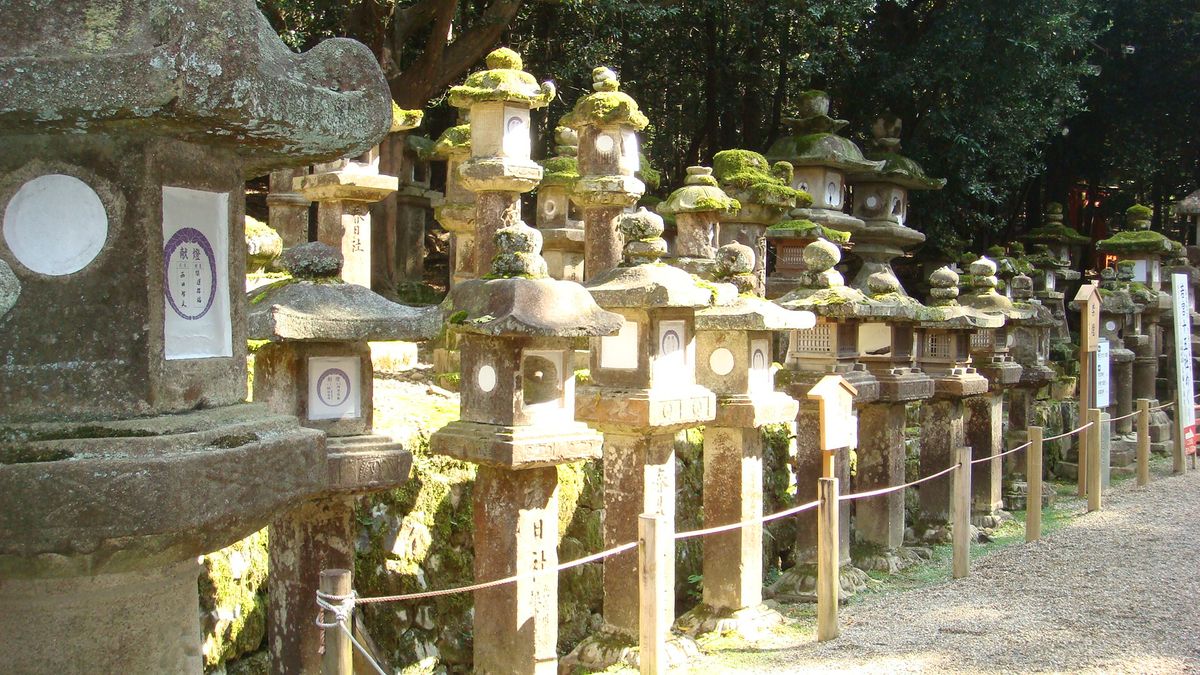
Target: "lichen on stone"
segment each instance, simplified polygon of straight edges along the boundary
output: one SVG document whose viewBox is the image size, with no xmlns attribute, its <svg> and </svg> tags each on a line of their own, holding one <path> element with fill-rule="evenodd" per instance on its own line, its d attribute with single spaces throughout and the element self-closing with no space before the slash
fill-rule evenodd
<svg viewBox="0 0 1200 675">
<path fill-rule="evenodd" d="M 434 156 L 444 159 L 456 154 L 466 154 L 471 148 L 471 129 L 470 124 L 462 124 L 446 129 L 433 144 L 433 152 Z"/>
<path fill-rule="evenodd" d="M 390 129 L 391 132 L 396 132 L 413 129 L 420 125 L 423 120 L 424 110 L 410 110 L 401 108 L 395 101 L 392 101 L 392 121 Z"/>
<path fill-rule="evenodd" d="M 692 166 L 687 169 L 688 175 L 684 186 L 676 190 L 663 202 L 657 206 L 657 211 L 664 215 L 673 215 L 681 213 L 696 213 L 709 211 L 732 212 L 741 208 L 741 204 L 737 200 L 730 197 L 718 187 L 710 167 Z"/>
<path fill-rule="evenodd" d="M 838 230 L 818 224 L 808 219 L 794 219 L 780 222 L 768 228 L 768 233 L 772 233 L 776 236 L 793 236 L 799 238 L 820 238 L 841 245 L 848 243 L 852 237 L 850 232 Z"/>
<path fill-rule="evenodd" d="M 640 111 L 635 100 L 627 94 L 619 91 L 619 81 L 613 71 L 605 67 L 598 67 L 593 70 L 593 83 L 594 93 L 580 98 L 570 113 L 562 117 L 562 124 L 575 128 L 591 125 L 624 125 L 639 131 L 645 128 L 649 122 L 648 118 Z"/>
<path fill-rule="evenodd" d="M 468 108 L 477 103 L 492 102 L 527 103 L 532 109 L 547 106 L 556 97 L 556 89 L 552 83 L 547 82 L 539 85 L 531 74 L 523 71 L 521 57 L 509 48 L 500 48 L 490 53 L 486 58 L 487 70 L 479 71 L 468 76 L 464 84 L 451 88 L 449 98 L 451 105 L 462 108 Z"/>
<path fill-rule="evenodd" d="M 791 164 L 786 162 L 778 162 L 773 166 L 769 164 L 764 156 L 754 151 L 734 149 L 717 152 L 713 159 L 713 174 L 719 186 L 728 192 L 745 192 L 750 202 L 769 206 L 788 207 L 794 204 L 798 192 L 789 185 L 792 172 Z"/>
<path fill-rule="evenodd" d="M 549 158 L 540 162 L 543 169 L 543 175 L 540 185 L 573 185 L 580 177 L 577 158 L 568 156 L 558 156 Z"/>
</svg>

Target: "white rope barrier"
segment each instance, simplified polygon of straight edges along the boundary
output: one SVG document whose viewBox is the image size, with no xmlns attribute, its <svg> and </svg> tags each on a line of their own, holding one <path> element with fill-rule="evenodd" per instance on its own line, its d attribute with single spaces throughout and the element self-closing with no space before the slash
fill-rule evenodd
<svg viewBox="0 0 1200 675">
<path fill-rule="evenodd" d="M 1027 448 L 1031 446 L 1033 442 L 1028 442 L 998 454 L 979 458 L 971 461 L 971 465 L 979 464 L 999 459 Z"/>
<path fill-rule="evenodd" d="M 319 610 L 315 621 L 316 625 L 322 629 L 322 651 L 324 642 L 324 630 L 331 628 L 337 628 L 344 632 L 352 644 L 370 664 L 379 675 L 388 675 L 368 650 L 356 640 L 349 625 L 356 602 L 356 595 L 352 590 L 349 595 L 341 596 L 331 595 L 318 591 L 316 599 Z M 334 622 L 326 622 L 323 618 L 324 611 L 331 611 L 334 615 Z"/>
<path fill-rule="evenodd" d="M 849 501 L 883 495 L 901 490 L 938 478 L 959 468 L 960 464 L 957 463 L 934 474 L 901 485 L 888 487 L 865 492 L 842 495 L 839 496 L 838 501 Z"/>
</svg>

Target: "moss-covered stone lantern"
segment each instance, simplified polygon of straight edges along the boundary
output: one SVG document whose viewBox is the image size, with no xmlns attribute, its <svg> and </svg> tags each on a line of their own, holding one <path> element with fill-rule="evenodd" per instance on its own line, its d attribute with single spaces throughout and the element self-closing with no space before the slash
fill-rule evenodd
<svg viewBox="0 0 1200 675">
<path fill-rule="evenodd" d="M 594 278 L 586 285 L 599 306 L 622 315 L 622 326 L 617 334 L 591 338 L 590 383 L 577 388 L 576 416 L 604 433 L 604 489 L 605 493 L 604 544 L 605 548 L 636 540 L 638 517 L 642 513 L 661 514 L 672 524 L 675 519 L 675 433 L 713 421 L 716 411 L 715 394 L 697 383 L 695 311 L 711 304 L 713 294 L 681 269 L 656 263 L 666 254 L 662 218 L 644 209 L 617 219 L 625 241 L 626 263 Z M 619 660 L 624 649 L 637 642 L 640 611 L 637 554 L 634 550 L 604 559 L 604 629 L 584 640 L 569 658 L 572 663 L 601 670 Z M 685 657 L 683 650 L 671 649 L 672 659 Z M 667 563 L 667 570 L 674 570 L 674 561 Z"/>
<path fill-rule="evenodd" d="M 959 447 L 967 446 L 964 425 L 964 399 L 988 392 L 988 380 L 972 366 L 970 338 L 978 330 L 999 328 L 1005 320 L 1001 314 L 990 314 L 959 304 L 959 274 L 950 267 L 942 267 L 931 274 L 929 279 L 931 315 L 917 331 L 918 360 L 922 368 L 934 381 L 934 396 L 921 404 L 920 475 L 931 475 L 955 463 Z M 920 485 L 920 520 L 928 535 L 950 522 L 952 496 L 950 476 Z"/>
<path fill-rule="evenodd" d="M 460 109 L 460 123 L 445 130 L 435 142 L 432 155 L 446 162 L 446 183 L 443 197 L 431 200 L 435 218 L 450 235 L 449 267 L 450 271 L 449 283 L 451 288 L 461 282 L 476 276 L 473 262 L 475 207 L 475 194 L 463 185 L 459 170 L 464 161 L 471 156 L 471 131 L 469 122 L 462 122 L 466 111 Z"/>
<path fill-rule="evenodd" d="M 1071 341 L 1065 307 L 1065 293 L 1069 290 L 1068 285 L 1080 279 L 1080 274 L 1074 267 L 1074 262 L 1082 256 L 1084 248 L 1090 246 L 1091 240 L 1088 236 L 1081 234 L 1064 223 L 1064 211 L 1061 203 L 1050 202 L 1045 205 L 1043 225 L 1030 231 L 1023 239 L 1030 244 L 1033 255 L 1031 261 L 1040 273 L 1035 279 L 1035 293 L 1052 312 L 1060 326 L 1051 335 L 1052 342 L 1064 345 Z"/>
<path fill-rule="evenodd" d="M 1163 331 L 1160 327 L 1160 316 L 1172 314 L 1171 297 L 1167 290 L 1170 280 L 1163 267 L 1171 260 L 1183 255 L 1184 246 L 1150 229 L 1152 210 L 1142 205 L 1134 205 L 1125 212 L 1125 228 L 1108 239 L 1097 242 L 1097 251 L 1115 257 L 1119 268 L 1128 272 L 1129 279 L 1126 288 L 1143 309 L 1134 326 L 1128 326 L 1122 337 L 1124 345 L 1135 354 L 1133 366 L 1133 399 L 1146 398 L 1152 400 L 1152 406 L 1157 406 L 1156 386 L 1160 356 L 1165 350 Z M 1164 435 L 1170 433 L 1165 414 L 1152 415 L 1152 435 L 1161 443 Z M 1114 438 L 1114 452 L 1128 443 Z M 1120 421 L 1117 429 L 1122 433 L 1129 432 Z M 1125 459 L 1121 456 L 1114 459 L 1114 466 L 1119 466 L 1118 460 Z"/>
<path fill-rule="evenodd" d="M 578 135 L 578 178 L 571 195 L 571 200 L 582 209 L 585 232 L 584 276 L 590 280 L 617 266 L 621 261 L 622 243 L 616 220 L 627 208 L 635 204 L 645 191 L 645 184 L 636 176 L 641 168 L 638 134 L 649 122 L 632 97 L 620 90 L 617 75 L 610 68 L 598 67 L 592 70 L 594 92 L 579 99 L 571 112 L 564 116 L 560 123 L 575 130 Z"/>
<path fill-rule="evenodd" d="M 269 612 L 271 658 L 281 672 L 304 672 L 320 669 L 320 631 L 310 618 L 318 612 L 315 600 L 321 570 L 353 568 L 356 530 L 353 524 L 354 500 L 360 494 L 396 487 L 407 479 L 412 460 L 409 451 L 388 437 L 372 433 L 373 371 L 368 340 L 430 339 L 441 328 L 437 308 L 419 310 L 392 303 L 362 286 L 341 281 L 342 254 L 326 244 L 316 242 L 294 246 L 281 259 L 292 278 L 252 292 L 247 322 L 249 339 L 270 341 L 255 352 L 254 401 L 267 404 L 273 411 L 298 417 L 303 426 L 324 431 L 328 435 L 325 489 L 272 522 L 269 534 L 271 586 Z"/>
<path fill-rule="evenodd" d="M 531 74 L 523 71 L 521 57 L 511 49 L 501 48 L 491 52 L 484 61 L 489 69 L 471 74 L 462 85 L 451 88 L 449 98 L 451 105 L 469 110 L 471 156 L 458 167 L 462 186 L 476 194 L 475 232 L 473 258 L 476 277 L 482 277 L 489 273 L 496 253 L 494 235 L 497 230 L 517 223 L 521 219 L 520 194 L 534 189 L 543 176 L 542 166 L 531 160 L 531 142 L 530 110 L 547 106 L 556 96 L 555 86 L 549 82 L 539 85 Z"/>
<path fill-rule="evenodd" d="M 676 190 L 656 207 L 657 213 L 675 218 L 676 228 L 673 255 L 673 263 L 689 272 L 707 277 L 711 276 L 716 250 L 716 231 L 722 215 L 740 209 L 739 202 L 729 196 L 719 187 L 710 167 L 693 166 L 687 168 L 687 176 L 684 186 Z"/>
<path fill-rule="evenodd" d="M 485 581 L 533 571 L 552 570 L 557 566 L 558 516 L 557 464 L 600 457 L 602 436 L 575 419 L 574 373 L 571 363 L 573 338 L 609 336 L 621 328 L 621 316 L 600 309 L 579 284 L 547 278 L 545 262 L 540 258 L 541 234 L 520 222 L 498 230 L 491 279 L 466 281 L 454 289 L 447 303 L 455 309 L 454 329 L 462 334 L 461 418 L 432 434 L 430 450 L 479 465 L 473 490 L 475 522 L 474 560 L 476 580 Z M 550 574 L 474 592 L 474 668 L 481 673 L 557 673 L 557 574 Z"/>
<path fill-rule="evenodd" d="M 796 236 L 798 232 L 811 232 L 810 223 L 835 231 L 852 231 L 863 226 L 862 220 L 843 212 L 846 205 L 846 173 L 877 169 L 881 163 L 865 159 L 859 146 L 837 133 L 849 122 L 829 117 L 830 98 L 825 92 L 813 90 L 802 93 L 798 117 L 783 119 L 792 132 L 774 143 L 765 155 L 770 161 L 787 161 L 795 168 L 791 184 L 794 189 L 810 195 L 811 201 L 800 198 L 786 220 L 767 232 L 768 241 L 776 250 L 776 274 L 768 274 L 767 298 L 781 297 L 797 285 L 798 276 L 784 276 L 798 273 L 804 247 L 810 241 Z M 785 264 L 782 270 L 778 264 L 781 259 Z"/>
<path fill-rule="evenodd" d="M 704 428 L 703 521 L 705 528 L 761 518 L 763 509 L 763 425 L 793 422 L 799 409 L 796 401 L 784 393 L 775 391 L 772 372 L 774 332 L 811 329 L 816 321 L 812 312 L 787 310 L 753 295 L 737 295 L 729 301 L 696 312 L 697 374 L 700 384 L 717 394 L 716 418 Z M 779 613 L 762 605 L 763 531 L 761 523 L 704 538 L 703 573 L 706 581 L 702 605 L 678 622 L 690 633 L 735 630 L 749 636 L 781 620 Z M 744 288 L 755 284 L 753 249 L 735 242 L 720 247 L 714 279 Z"/>
<path fill-rule="evenodd" d="M 578 165 L 578 135 L 572 128 L 560 126 L 555 131 L 557 144 L 555 156 L 542 162 L 544 172 L 542 180 L 537 189 L 537 226 L 543 236 L 543 256 L 547 263 L 551 278 L 580 282 L 584 281 L 585 233 L 582 222 L 574 218 L 570 196 L 575 184 L 579 180 Z"/>
<path fill-rule="evenodd" d="M 1174 207 L 1174 211 L 1176 216 L 1186 221 L 1191 227 L 1191 246 L 1200 246 L 1200 190 L 1196 190 L 1177 202 Z"/>
<path fill-rule="evenodd" d="M 246 403 L 246 309 L 239 292 L 246 266 L 244 192 L 247 176 L 364 152 L 387 132 L 391 114 L 386 83 L 370 50 L 350 40 L 331 40 L 298 55 L 282 43 L 250 0 L 180 4 L 163 0 L 83 0 L 68 3 L 6 2 L 0 15 L 0 92 L 0 388 L 0 646 L 6 672 L 200 673 L 204 669 L 197 581 L 200 555 L 227 546 L 266 526 L 275 514 L 325 488 L 324 435 L 262 405 Z"/>
<path fill-rule="evenodd" d="M 807 194 L 801 195 L 790 186 L 793 173 L 791 165 L 786 162 L 777 162 L 772 165 L 759 153 L 748 150 L 725 150 L 715 154 L 713 160 L 713 173 L 721 189 L 730 197 L 738 201 L 739 209 L 720 213 L 717 241 L 720 246 L 736 242 L 750 247 L 754 253 L 754 274 L 758 281 L 756 293 L 761 296 L 765 293 L 766 275 L 766 229 L 775 224 L 795 206 L 798 198 L 811 199 Z"/>
<path fill-rule="evenodd" d="M 804 248 L 805 267 L 794 290 L 774 302 L 788 309 L 812 311 L 817 317 L 813 328 L 790 331 L 784 370 L 777 374 L 777 382 L 799 405 L 795 426 L 797 452 L 793 464 L 797 486 L 804 488 L 796 494 L 797 501 L 804 502 L 816 497 L 818 479 L 829 473 L 821 448 L 819 404 L 808 397 L 809 391 L 828 374 L 837 374 L 855 388 L 854 403 L 859 408 L 879 397 L 879 381 L 859 360 L 859 326 L 863 318 L 871 313 L 871 301 L 860 291 L 845 285 L 842 275 L 833 268 L 841 261 L 841 250 L 836 244 L 819 238 Z M 770 586 L 776 598 L 787 600 L 813 601 L 815 595 L 818 524 L 815 512 L 804 512 L 796 517 L 795 564 Z M 839 573 L 842 595 L 848 596 L 866 588 L 867 576 L 850 564 L 850 502 L 840 505 L 839 528 Z M 850 457 L 856 444 L 832 452 L 832 476 L 844 482 L 850 480 Z"/>
</svg>

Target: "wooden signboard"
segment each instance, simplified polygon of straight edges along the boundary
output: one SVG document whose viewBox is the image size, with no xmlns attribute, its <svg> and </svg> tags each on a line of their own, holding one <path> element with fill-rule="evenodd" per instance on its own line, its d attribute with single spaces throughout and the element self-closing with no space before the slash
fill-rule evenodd
<svg viewBox="0 0 1200 675">
<path fill-rule="evenodd" d="M 826 375 L 807 394 L 808 400 L 819 400 L 820 428 L 820 446 L 823 451 L 830 451 L 856 445 L 857 426 L 852 407 L 857 390 L 839 375 Z"/>
<path fill-rule="evenodd" d="M 1195 419 L 1189 294 L 1188 289 L 1188 276 L 1183 273 L 1172 274 L 1172 300 L 1174 319 L 1175 361 L 1175 369 L 1177 377 L 1176 429 L 1178 441 L 1176 446 L 1181 448 L 1184 455 L 1194 455 L 1196 451 Z M 1182 472 L 1183 464 L 1181 456 L 1175 456 L 1176 472 Z"/>
<path fill-rule="evenodd" d="M 1073 300 L 1081 304 L 1080 348 L 1082 352 L 1092 352 L 1096 351 L 1099 339 L 1099 326 L 1100 302 L 1099 289 L 1093 284 L 1083 284 Z"/>
</svg>

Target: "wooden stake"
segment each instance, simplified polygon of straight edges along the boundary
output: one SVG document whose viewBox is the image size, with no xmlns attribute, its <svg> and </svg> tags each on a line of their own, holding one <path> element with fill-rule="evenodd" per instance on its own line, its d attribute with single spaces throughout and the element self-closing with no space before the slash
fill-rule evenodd
<svg viewBox="0 0 1200 675">
<path fill-rule="evenodd" d="M 674 543 L 673 527 L 662 514 L 642 514 L 639 518 L 639 566 L 640 606 L 639 629 L 640 671 L 643 675 L 657 675 L 667 672 L 666 643 L 671 626 L 674 609 L 673 599 L 674 589 L 668 586 L 667 578 L 672 559 L 672 550 Z"/>
<path fill-rule="evenodd" d="M 1078 395 L 1078 407 L 1080 424 L 1086 423 L 1088 412 L 1091 408 L 1093 396 L 1093 385 L 1095 362 L 1095 352 L 1080 351 L 1080 363 Z M 1082 497 L 1087 494 L 1087 464 L 1089 460 L 1087 450 L 1090 446 L 1089 438 L 1093 434 L 1099 434 L 1098 426 L 1081 431 L 1078 435 L 1077 482 L 1078 495 Z"/>
<path fill-rule="evenodd" d="M 953 474 L 953 520 L 952 537 L 953 559 L 952 569 L 954 578 L 963 578 L 969 574 L 970 517 L 971 501 L 971 464 L 972 448 L 961 446 L 958 450 L 958 465 Z"/>
<path fill-rule="evenodd" d="M 1028 429 L 1030 445 L 1026 450 L 1027 495 L 1025 533 L 1027 543 L 1040 539 L 1042 519 L 1042 482 L 1043 460 L 1043 428 L 1039 426 L 1033 426 Z"/>
<path fill-rule="evenodd" d="M 1137 402 L 1137 453 L 1136 457 L 1137 465 L 1137 486 L 1147 486 L 1149 479 L 1150 435 L 1149 431 L 1150 411 L 1150 403 L 1148 399 L 1140 398 Z"/>
<path fill-rule="evenodd" d="M 1089 429 L 1087 451 L 1087 512 L 1099 511 L 1102 506 L 1102 481 L 1100 459 L 1101 434 L 1100 429 L 1102 421 L 1102 415 L 1100 409 L 1092 408 L 1088 410 L 1088 420 L 1093 426 Z"/>
<path fill-rule="evenodd" d="M 817 641 L 825 641 L 837 638 L 840 633 L 838 621 L 839 583 L 839 513 L 838 500 L 839 494 L 838 479 L 831 477 L 821 477 L 818 486 L 818 522 L 817 585 Z"/>
<path fill-rule="evenodd" d="M 352 675 L 353 653 L 348 634 L 338 627 L 325 628 L 322 668 L 323 675 Z M 322 570 L 319 577 L 319 591 L 326 596 L 345 597 L 352 593 L 352 574 L 350 570 L 342 569 Z M 322 623 L 333 623 L 337 620 L 335 612 L 328 610 L 322 610 Z"/>
</svg>

